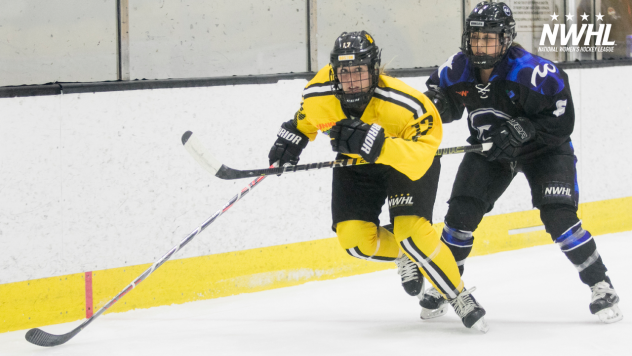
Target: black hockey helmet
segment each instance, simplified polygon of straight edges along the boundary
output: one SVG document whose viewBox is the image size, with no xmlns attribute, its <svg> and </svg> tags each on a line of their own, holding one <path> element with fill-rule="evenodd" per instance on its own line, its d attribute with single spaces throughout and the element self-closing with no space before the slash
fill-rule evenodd
<svg viewBox="0 0 632 356">
<path fill-rule="evenodd" d="M 365 31 L 357 32 L 344 32 L 336 39 L 335 44 L 330 56 L 330 61 L 332 69 L 330 75 L 331 86 L 335 96 L 340 100 L 342 106 L 349 109 L 361 110 L 369 102 L 378 84 L 379 76 L 379 69 L 381 61 L 380 50 L 370 34 Z M 370 80 L 368 88 L 361 88 L 361 91 L 356 93 L 345 93 L 341 81 L 338 75 L 338 68 L 348 68 L 367 64 L 369 81 Z M 347 80 L 353 77 L 347 75 Z"/>
<path fill-rule="evenodd" d="M 484 1 L 477 4 L 465 21 L 464 32 L 462 36 L 462 44 L 461 49 L 467 56 L 475 67 L 483 69 L 490 69 L 504 57 L 516 36 L 515 23 L 512 11 L 504 2 L 494 2 Z M 498 35 L 500 48 L 496 55 L 479 54 L 475 53 L 477 49 L 478 43 L 472 49 L 472 33 L 494 33 Z"/>
</svg>

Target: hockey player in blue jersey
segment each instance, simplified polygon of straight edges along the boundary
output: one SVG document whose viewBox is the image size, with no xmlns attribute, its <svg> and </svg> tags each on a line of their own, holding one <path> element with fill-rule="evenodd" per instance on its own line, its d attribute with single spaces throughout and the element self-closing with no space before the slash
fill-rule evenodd
<svg viewBox="0 0 632 356">
<path fill-rule="evenodd" d="M 576 158 L 570 137 L 574 126 L 574 109 L 567 74 L 550 61 L 532 54 L 513 42 L 516 32 L 511 9 L 504 3 L 480 2 L 471 13 L 465 23 L 461 51 L 453 55 L 430 76 L 426 86 L 432 91 L 444 124 L 461 118 L 465 108 L 470 134 L 468 140 L 472 145 L 490 141 L 494 144 L 487 154 L 466 153 L 460 166 L 453 187 L 441 239 L 450 247 L 462 275 L 465 261 L 472 248 L 474 238 L 473 233 L 518 172 L 523 172 L 530 186 L 533 206 L 538 208 L 546 230 L 578 271 L 581 281 L 593 290 L 589 310 L 607 324 L 623 319 L 618 304 L 619 298 L 606 272 L 606 268 L 590 233 L 582 228 L 582 224 L 577 215 L 578 201 L 578 187 L 576 177 Z M 423 320 L 443 315 L 447 309 L 445 299 L 432 287 L 420 296 Z"/>
</svg>

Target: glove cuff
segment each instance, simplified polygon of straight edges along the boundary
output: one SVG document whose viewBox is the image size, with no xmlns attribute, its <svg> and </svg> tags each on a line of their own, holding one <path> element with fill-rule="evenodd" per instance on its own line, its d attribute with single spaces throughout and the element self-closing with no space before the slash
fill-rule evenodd
<svg viewBox="0 0 632 356">
<path fill-rule="evenodd" d="M 374 163 L 377 159 L 381 153 L 381 150 L 384 143 L 385 139 L 384 129 L 380 125 L 376 124 L 372 124 L 369 130 L 365 136 L 362 145 L 360 149 L 360 154 L 362 158 L 369 162 Z"/>
</svg>

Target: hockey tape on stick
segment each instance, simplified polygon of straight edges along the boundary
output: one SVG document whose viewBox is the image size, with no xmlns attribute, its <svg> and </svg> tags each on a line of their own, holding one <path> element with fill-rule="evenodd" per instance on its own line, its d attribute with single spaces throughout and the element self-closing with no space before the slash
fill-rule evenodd
<svg viewBox="0 0 632 356">
<path fill-rule="evenodd" d="M 101 308 L 91 317 L 87 319 L 79 326 L 68 333 L 61 335 L 50 334 L 38 328 L 31 329 L 26 333 L 25 337 L 27 341 L 33 344 L 46 347 L 50 347 L 60 345 L 65 343 L 76 335 L 93 321 L 134 288 L 168 260 L 178 251 L 191 241 L 195 237 L 205 229 L 264 179 L 266 176 L 261 176 L 252 181 L 249 185 L 244 188 L 221 208 L 188 235 L 158 260 L 118 294 Z M 212 169 L 213 165 L 209 163 L 209 169 Z M 202 154 L 201 157 L 210 158 Z M 198 154 L 199 152 L 192 150 Z"/>
<path fill-rule="evenodd" d="M 333 161 L 329 161 L 298 165 L 285 165 L 284 167 L 246 170 L 237 170 L 220 163 L 213 156 L 197 139 L 191 131 L 186 131 L 182 138 L 182 142 L 189 153 L 203 168 L 219 178 L 227 180 L 258 177 L 281 174 L 339 167 L 354 166 L 366 164 L 372 164 L 360 158 L 350 158 Z M 485 143 L 476 145 L 445 148 L 441 148 L 437 150 L 436 156 L 441 156 L 451 154 L 457 154 L 469 152 L 483 152 L 491 149 L 492 143 Z"/>
</svg>

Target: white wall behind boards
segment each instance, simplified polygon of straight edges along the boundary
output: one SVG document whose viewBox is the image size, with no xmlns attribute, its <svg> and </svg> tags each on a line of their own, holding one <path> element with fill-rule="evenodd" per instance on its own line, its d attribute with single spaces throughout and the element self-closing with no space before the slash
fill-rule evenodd
<svg viewBox="0 0 632 356">
<path fill-rule="evenodd" d="M 0 284 L 31 279 L 154 262 L 244 187 L 250 180 L 223 181 L 211 176 L 197 165 L 183 148 L 179 137 L 190 129 L 226 164 L 239 169 L 267 167 L 267 153 L 282 122 L 291 119 L 299 106 L 304 80 L 291 80 L 275 84 L 130 91 L 0 99 L 0 252 Z M 183 258 L 332 237 L 330 212 L 331 170 L 269 177 L 175 256 Z M 624 152 L 632 125 L 626 118 L 631 108 L 625 93 L 632 73 L 632 67 L 618 67 L 569 71 L 577 114 L 576 131 L 572 137 L 578 152 L 581 202 L 632 196 L 632 174 Z M 523 176 L 519 176 L 497 204 L 492 215 L 531 209 L 528 187 Z M 436 223 L 443 220 L 451 187 L 461 156 L 455 155 L 442 158 L 443 171 L 434 216 Z M 331 160 L 334 156 L 326 136 L 322 135 L 309 145 L 301 157 L 301 163 Z M 445 125 L 443 147 L 464 145 L 467 134 L 466 121 Z M 403 78 L 405 82 L 423 91 L 426 78 Z"/>
</svg>

